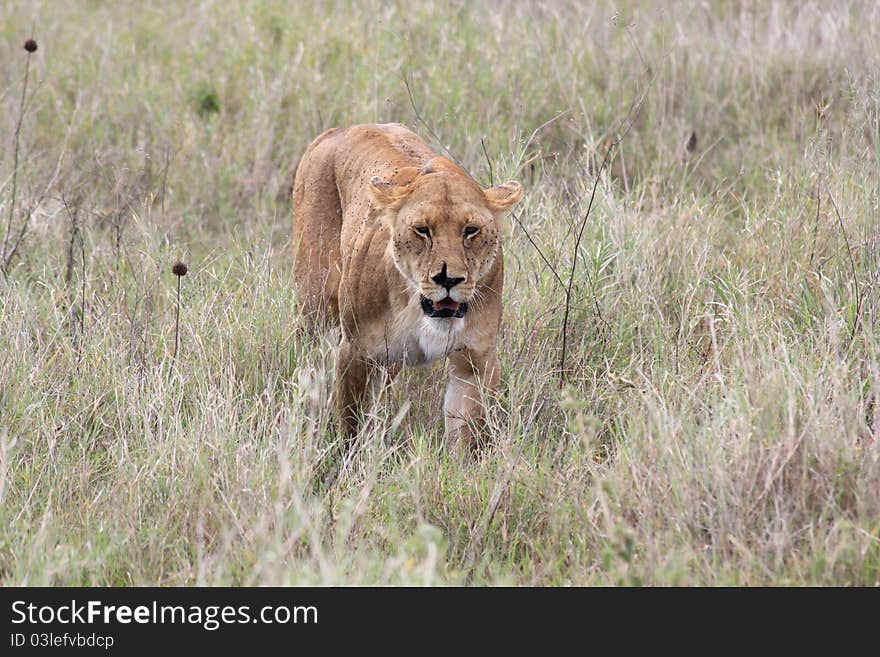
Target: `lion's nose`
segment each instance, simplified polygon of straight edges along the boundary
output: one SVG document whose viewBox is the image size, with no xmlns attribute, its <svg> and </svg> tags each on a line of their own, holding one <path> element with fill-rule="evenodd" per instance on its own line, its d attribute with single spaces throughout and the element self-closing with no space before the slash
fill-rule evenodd
<svg viewBox="0 0 880 657">
<path fill-rule="evenodd" d="M 431 277 L 431 280 L 438 285 L 450 290 L 455 286 L 464 281 L 465 281 L 465 277 L 451 277 L 447 275 L 447 265 L 444 261 L 442 269 L 439 273 Z"/>
</svg>

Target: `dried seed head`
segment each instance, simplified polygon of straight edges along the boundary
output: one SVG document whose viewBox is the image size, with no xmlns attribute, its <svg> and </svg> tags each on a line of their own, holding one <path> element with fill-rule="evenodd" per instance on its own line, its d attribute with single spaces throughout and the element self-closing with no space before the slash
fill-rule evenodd
<svg viewBox="0 0 880 657">
<path fill-rule="evenodd" d="M 172 270 L 173 274 L 179 277 L 185 276 L 188 270 L 187 265 L 182 262 L 178 262 L 173 265 Z"/>
<path fill-rule="evenodd" d="M 38 45 L 36 41 L 32 39 L 27 39 L 24 45 L 24 49 L 29 53 L 33 53 L 38 49 Z"/>
</svg>

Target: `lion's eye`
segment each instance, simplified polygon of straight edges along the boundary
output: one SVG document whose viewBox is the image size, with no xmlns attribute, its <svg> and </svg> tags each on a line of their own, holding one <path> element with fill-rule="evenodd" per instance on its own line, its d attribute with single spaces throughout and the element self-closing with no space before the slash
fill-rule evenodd
<svg viewBox="0 0 880 657">
<path fill-rule="evenodd" d="M 428 226 L 417 226 L 413 228 L 417 233 L 421 235 L 426 237 L 430 237 L 430 230 Z"/>
<path fill-rule="evenodd" d="M 471 237 L 475 235 L 479 232 L 479 228 L 475 226 L 467 226 L 464 230 L 464 236 L 467 237 Z"/>
</svg>

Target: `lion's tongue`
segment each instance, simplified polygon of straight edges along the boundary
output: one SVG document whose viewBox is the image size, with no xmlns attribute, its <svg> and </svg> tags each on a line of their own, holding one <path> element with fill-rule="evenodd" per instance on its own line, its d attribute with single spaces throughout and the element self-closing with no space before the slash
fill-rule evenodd
<svg viewBox="0 0 880 657">
<path fill-rule="evenodd" d="M 442 300 L 434 303 L 435 310 L 450 310 L 454 312 L 458 311 L 460 304 L 456 302 L 449 297 L 447 297 Z"/>
</svg>

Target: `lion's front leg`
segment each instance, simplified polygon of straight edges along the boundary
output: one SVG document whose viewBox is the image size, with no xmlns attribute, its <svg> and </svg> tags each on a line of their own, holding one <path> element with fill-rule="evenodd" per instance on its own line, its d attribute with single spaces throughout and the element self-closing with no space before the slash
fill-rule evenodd
<svg viewBox="0 0 880 657">
<path fill-rule="evenodd" d="M 497 389 L 500 370 L 500 364 L 494 348 L 481 353 L 465 349 L 450 356 L 451 367 L 445 397 L 444 409 L 445 413 L 445 430 L 447 439 L 465 449 L 473 451 L 479 446 L 479 434 L 481 421 L 484 416 L 483 397 Z"/>
<path fill-rule="evenodd" d="M 359 415 L 363 408 L 369 389 L 372 370 L 371 364 L 354 347 L 349 340 L 343 337 L 339 349 L 336 372 L 335 393 L 335 405 L 336 415 L 344 435 L 349 440 L 356 435 L 359 427 Z"/>
</svg>

